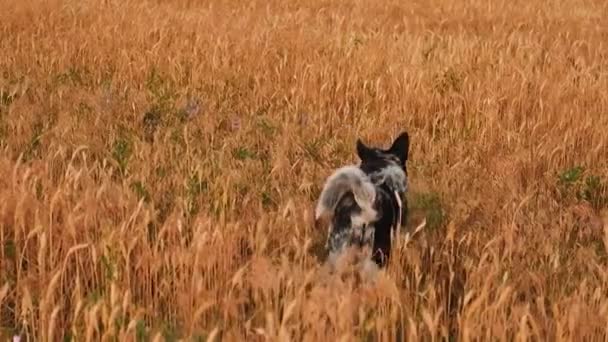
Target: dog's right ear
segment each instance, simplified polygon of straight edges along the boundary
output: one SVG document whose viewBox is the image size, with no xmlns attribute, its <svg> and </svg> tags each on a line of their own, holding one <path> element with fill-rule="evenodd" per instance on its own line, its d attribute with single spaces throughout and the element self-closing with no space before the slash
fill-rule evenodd
<svg viewBox="0 0 608 342">
<path fill-rule="evenodd" d="M 409 149 L 409 136 L 407 132 L 402 132 L 394 141 L 391 147 L 388 151 L 393 154 L 397 156 L 401 161 L 405 163 L 408 159 Z"/>
<path fill-rule="evenodd" d="M 370 159 L 374 155 L 374 151 L 365 145 L 361 140 L 362 139 L 357 139 L 356 146 L 357 154 L 359 158 L 363 161 L 364 160 Z"/>
</svg>

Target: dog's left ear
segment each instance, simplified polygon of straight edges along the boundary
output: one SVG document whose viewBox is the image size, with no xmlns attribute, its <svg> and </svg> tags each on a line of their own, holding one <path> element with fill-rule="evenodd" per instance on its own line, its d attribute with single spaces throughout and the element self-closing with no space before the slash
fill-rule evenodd
<svg viewBox="0 0 608 342">
<path fill-rule="evenodd" d="M 365 145 L 361 140 L 362 139 L 357 139 L 356 146 L 357 153 L 359 157 L 362 161 L 367 160 L 374 156 L 374 154 L 373 150 Z"/>
<path fill-rule="evenodd" d="M 397 156 L 401 161 L 405 163 L 408 159 L 409 149 L 409 136 L 407 132 L 402 132 L 395 140 L 392 145 L 388 151 L 390 153 Z"/>
</svg>

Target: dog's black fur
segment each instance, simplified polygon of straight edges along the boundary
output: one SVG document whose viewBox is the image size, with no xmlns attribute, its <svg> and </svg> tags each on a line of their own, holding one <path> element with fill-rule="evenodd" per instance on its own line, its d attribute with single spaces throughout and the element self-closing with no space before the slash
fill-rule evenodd
<svg viewBox="0 0 608 342">
<path fill-rule="evenodd" d="M 358 166 L 348 166 L 337 170 L 328 179 L 321 194 L 316 213 L 317 220 L 324 216 L 329 219 L 329 228 L 327 248 L 331 262 L 349 247 L 367 247 L 371 249 L 370 257 L 379 268 L 385 267 L 389 261 L 393 237 L 397 235 L 407 219 L 407 202 L 405 196 L 408 185 L 406 166 L 409 152 L 409 134 L 403 131 L 395 140 L 390 148 L 386 150 L 367 146 L 359 139 L 356 144 L 357 154 L 361 161 Z"/>
</svg>

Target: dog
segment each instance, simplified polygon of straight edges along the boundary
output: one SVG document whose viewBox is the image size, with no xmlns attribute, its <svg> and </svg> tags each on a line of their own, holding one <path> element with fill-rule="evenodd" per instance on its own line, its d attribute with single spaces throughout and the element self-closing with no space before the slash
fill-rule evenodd
<svg viewBox="0 0 608 342">
<path fill-rule="evenodd" d="M 402 132 L 393 142 L 388 150 L 365 145 L 359 138 L 356 142 L 356 151 L 360 161 L 359 165 L 350 165 L 337 169 L 326 180 L 318 200 L 315 212 L 315 222 L 317 226 L 322 219 L 328 227 L 328 234 L 325 248 L 328 253 L 328 263 L 335 268 L 337 260 L 348 250 L 354 250 L 363 256 L 364 268 L 372 267 L 376 270 L 386 267 L 390 258 L 392 244 L 407 220 L 408 208 L 405 196 L 408 190 L 407 164 L 410 144 L 408 132 Z"/>
</svg>

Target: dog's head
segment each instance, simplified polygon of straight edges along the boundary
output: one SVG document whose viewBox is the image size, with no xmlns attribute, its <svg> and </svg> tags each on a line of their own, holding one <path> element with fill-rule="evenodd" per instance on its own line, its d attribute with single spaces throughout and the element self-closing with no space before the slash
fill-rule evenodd
<svg viewBox="0 0 608 342">
<path fill-rule="evenodd" d="M 379 169 L 391 165 L 399 166 L 407 175 L 407 170 L 406 166 L 409 152 L 409 136 L 407 132 L 402 132 L 394 141 L 389 149 L 383 149 L 375 147 L 366 146 L 360 139 L 357 140 L 356 147 L 358 156 L 361 160 L 361 166 L 365 168 L 374 169 Z"/>
</svg>

